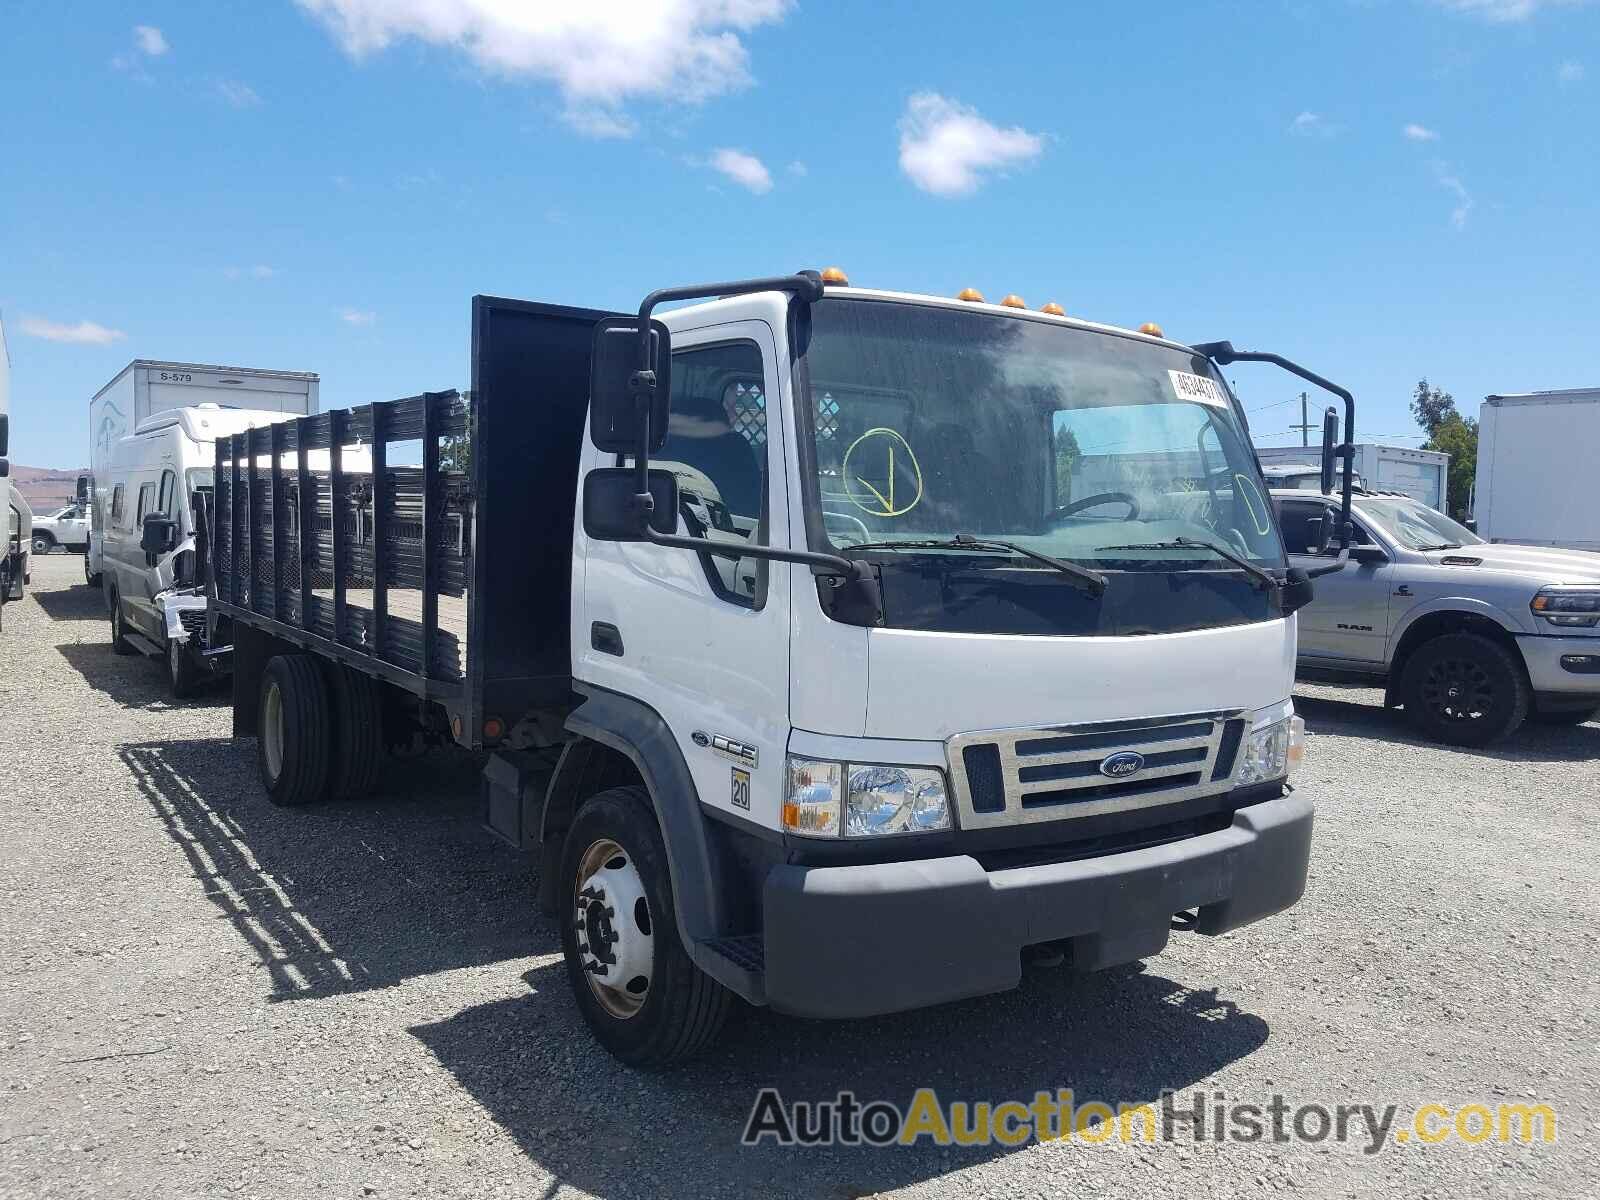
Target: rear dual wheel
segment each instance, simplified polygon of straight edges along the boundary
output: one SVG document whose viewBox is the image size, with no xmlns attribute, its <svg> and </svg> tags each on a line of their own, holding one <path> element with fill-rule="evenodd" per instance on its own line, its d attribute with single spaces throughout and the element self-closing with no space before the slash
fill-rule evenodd
<svg viewBox="0 0 1600 1200">
<path fill-rule="evenodd" d="M 299 807 L 330 797 L 355 797 L 372 790 L 383 754 L 380 692 L 374 680 L 337 664 L 326 664 L 306 654 L 291 654 L 272 657 L 263 672 L 258 707 L 258 768 L 271 803 L 284 807 Z"/>
</svg>

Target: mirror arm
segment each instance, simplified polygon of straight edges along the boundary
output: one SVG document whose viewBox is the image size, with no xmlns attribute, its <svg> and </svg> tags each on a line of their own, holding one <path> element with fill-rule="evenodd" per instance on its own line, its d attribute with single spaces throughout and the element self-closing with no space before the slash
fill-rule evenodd
<svg viewBox="0 0 1600 1200">
<path fill-rule="evenodd" d="M 835 555 L 793 550 L 767 546 L 747 545 L 676 535 L 662 535 L 646 527 L 645 540 L 657 545 L 688 549 L 696 552 L 734 558 L 746 557 L 794 563 L 811 567 L 816 574 L 852 578 L 858 578 L 870 573 L 870 564 L 863 560 L 854 560 Z"/>
<path fill-rule="evenodd" d="M 1344 462 L 1339 539 L 1341 554 L 1348 549 L 1353 534 L 1352 513 L 1352 482 L 1354 450 L 1354 426 L 1355 408 L 1353 396 L 1348 390 L 1284 357 L 1273 353 L 1236 350 L 1229 341 L 1196 344 L 1193 349 L 1223 367 L 1238 361 L 1269 363 L 1278 367 L 1342 399 L 1345 409 L 1344 442 L 1334 451 Z"/>
<path fill-rule="evenodd" d="M 1330 564 L 1313 568 L 1307 570 L 1307 576 L 1313 579 L 1339 572 L 1347 565 L 1348 558 L 1342 553 L 1338 559 Z"/>
</svg>

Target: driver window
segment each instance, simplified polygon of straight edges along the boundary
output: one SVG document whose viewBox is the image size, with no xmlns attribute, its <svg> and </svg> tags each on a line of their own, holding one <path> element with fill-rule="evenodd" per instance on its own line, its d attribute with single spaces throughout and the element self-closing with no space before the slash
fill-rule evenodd
<svg viewBox="0 0 1600 1200">
<path fill-rule="evenodd" d="M 689 536 L 733 544 L 766 545 L 767 416 L 763 361 L 754 342 L 737 341 L 681 350 L 673 354 L 670 415 L 667 440 L 650 465 L 675 472 L 679 482 L 679 521 Z M 700 556 L 713 590 L 725 600 L 756 608 L 764 594 L 766 573 L 764 561 L 709 554 Z"/>
</svg>

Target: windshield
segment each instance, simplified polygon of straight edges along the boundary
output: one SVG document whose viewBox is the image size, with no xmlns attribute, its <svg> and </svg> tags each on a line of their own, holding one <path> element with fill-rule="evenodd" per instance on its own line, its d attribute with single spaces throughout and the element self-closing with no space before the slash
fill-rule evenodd
<svg viewBox="0 0 1600 1200">
<path fill-rule="evenodd" d="M 807 354 L 813 409 L 811 460 L 821 511 L 820 548 L 842 550 L 869 543 L 944 540 L 959 534 L 1012 541 L 1058 558 L 1116 570 L 1230 570 L 1214 552 L 1178 540 L 1212 542 L 1262 566 L 1283 565 L 1281 545 L 1252 452 L 1225 391 L 1204 358 L 1140 339 L 979 312 L 832 297 L 813 307 L 813 333 Z"/>
<path fill-rule="evenodd" d="M 1463 546 L 1483 544 L 1484 540 L 1445 515 L 1414 500 L 1396 499 L 1364 499 L 1359 506 L 1361 515 L 1377 525 L 1402 546 L 1415 550 L 1451 549 Z"/>
</svg>

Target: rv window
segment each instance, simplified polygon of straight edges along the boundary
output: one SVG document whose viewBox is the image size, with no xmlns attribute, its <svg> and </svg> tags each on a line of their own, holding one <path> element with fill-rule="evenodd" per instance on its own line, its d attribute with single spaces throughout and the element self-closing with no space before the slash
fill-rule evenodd
<svg viewBox="0 0 1600 1200">
<path fill-rule="evenodd" d="M 177 494 L 175 474 L 171 471 L 166 471 L 161 475 L 159 509 L 169 519 L 176 520 L 177 510 Z"/>
<path fill-rule="evenodd" d="M 113 490 L 111 506 L 111 517 L 114 523 L 120 523 L 124 513 L 124 485 L 118 483 Z"/>
<path fill-rule="evenodd" d="M 147 483 L 140 486 L 136 515 L 133 528 L 138 529 L 141 525 L 144 517 L 147 513 L 155 511 L 156 487 L 155 483 Z"/>
</svg>

